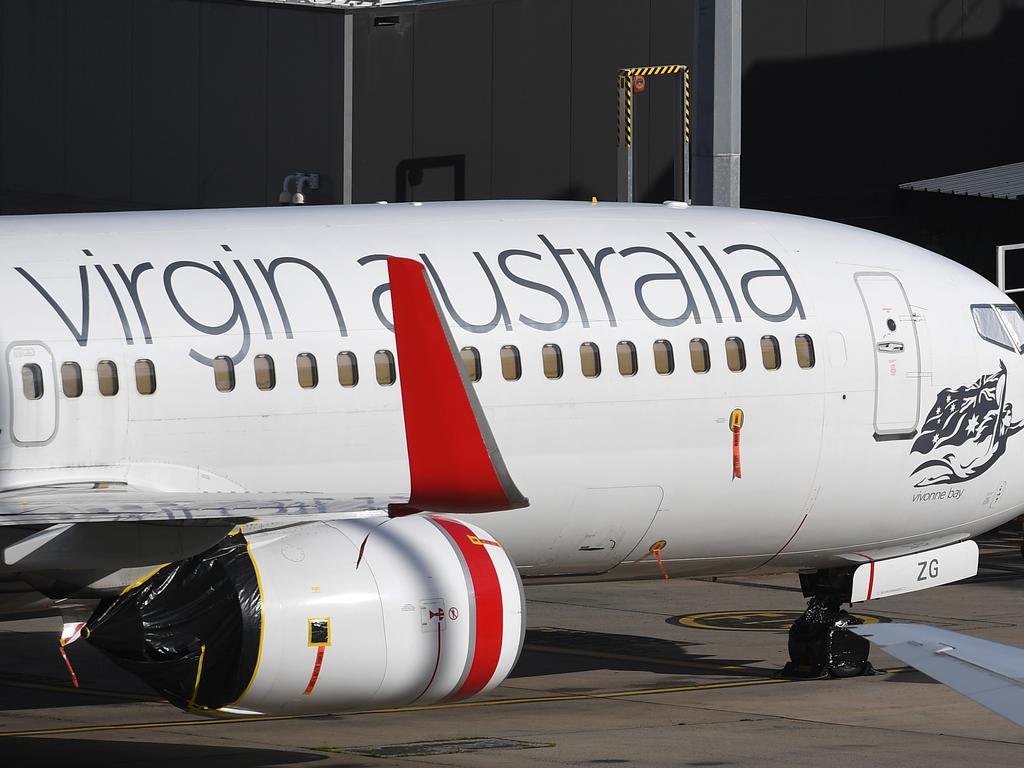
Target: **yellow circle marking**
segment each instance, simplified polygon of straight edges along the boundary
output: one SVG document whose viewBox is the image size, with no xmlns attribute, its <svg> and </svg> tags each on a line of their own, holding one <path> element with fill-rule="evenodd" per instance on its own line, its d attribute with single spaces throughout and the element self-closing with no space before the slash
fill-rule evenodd
<svg viewBox="0 0 1024 768">
<path fill-rule="evenodd" d="M 802 615 L 802 611 L 719 611 L 678 616 L 673 618 L 673 622 L 685 627 L 709 630 L 734 631 L 785 632 Z M 865 614 L 851 614 L 866 624 L 886 622 L 886 618 Z"/>
<path fill-rule="evenodd" d="M 733 431 L 737 431 L 742 429 L 744 416 L 742 409 L 736 408 L 730 413 L 730 426 Z"/>
</svg>

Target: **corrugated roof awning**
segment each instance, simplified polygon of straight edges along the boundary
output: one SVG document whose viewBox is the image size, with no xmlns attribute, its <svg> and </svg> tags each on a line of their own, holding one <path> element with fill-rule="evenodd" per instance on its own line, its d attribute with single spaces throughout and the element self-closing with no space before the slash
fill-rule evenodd
<svg viewBox="0 0 1024 768">
<path fill-rule="evenodd" d="M 1016 200 L 1024 200 L 1024 162 L 1006 165 L 900 184 L 899 189 L 947 193 L 948 194 Z"/>
</svg>

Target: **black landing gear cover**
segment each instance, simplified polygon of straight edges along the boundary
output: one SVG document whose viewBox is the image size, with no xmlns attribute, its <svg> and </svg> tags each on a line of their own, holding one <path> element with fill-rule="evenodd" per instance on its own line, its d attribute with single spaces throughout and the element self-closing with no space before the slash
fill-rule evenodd
<svg viewBox="0 0 1024 768">
<path fill-rule="evenodd" d="M 782 671 L 782 676 L 801 678 L 843 678 L 875 674 L 868 660 L 870 645 L 868 640 L 849 631 L 846 627 L 863 624 L 862 620 L 840 609 L 837 601 L 815 597 L 810 600 L 807 610 L 790 628 L 788 648 L 791 660 Z"/>
</svg>

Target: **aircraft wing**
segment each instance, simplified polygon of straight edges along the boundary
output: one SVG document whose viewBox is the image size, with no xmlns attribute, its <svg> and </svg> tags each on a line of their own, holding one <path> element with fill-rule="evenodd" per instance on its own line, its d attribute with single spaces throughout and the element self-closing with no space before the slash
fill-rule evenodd
<svg viewBox="0 0 1024 768">
<path fill-rule="evenodd" d="M 893 656 L 1015 723 L 1024 726 L 1024 650 L 950 631 L 920 624 L 878 623 L 848 628 L 871 641 Z"/>
<path fill-rule="evenodd" d="M 262 493 L 216 492 L 174 493 L 135 489 L 125 484 L 111 483 L 85 483 L 11 490 L 0 493 L 0 526 L 31 526 L 69 523 L 202 521 L 245 522 L 272 516 L 312 517 L 323 516 L 346 517 L 375 511 L 384 513 L 392 499 L 377 499 L 371 496 L 343 496 L 309 493 Z"/>
<path fill-rule="evenodd" d="M 376 497 L 348 492 L 163 492 L 115 483 L 76 483 L 0 491 L 0 534 L 12 527 L 31 529 L 21 537 L 2 535 L 4 564 L 25 567 L 83 567 L 87 564 L 127 565 L 137 560 L 150 563 L 177 557 L 242 523 L 274 518 L 273 525 L 319 518 L 335 519 L 366 515 L 395 516 L 424 512 L 467 514 L 520 508 L 529 504 L 511 479 L 422 264 L 407 259 L 389 258 L 388 263 L 410 474 L 408 495 Z M 176 528 L 177 539 L 193 538 L 191 545 L 166 543 L 168 526 Z M 406 485 L 396 481 L 396 490 Z"/>
<path fill-rule="evenodd" d="M 215 544 L 239 524 L 265 522 L 276 527 L 318 519 L 336 519 L 371 516 L 387 519 L 388 500 L 369 497 L 347 497 L 307 493 L 165 493 L 136 489 L 125 485 L 102 483 L 44 487 L 0 493 L 0 562 L 27 571 L 44 569 L 67 570 L 105 569 L 113 570 L 187 558 Z"/>
</svg>

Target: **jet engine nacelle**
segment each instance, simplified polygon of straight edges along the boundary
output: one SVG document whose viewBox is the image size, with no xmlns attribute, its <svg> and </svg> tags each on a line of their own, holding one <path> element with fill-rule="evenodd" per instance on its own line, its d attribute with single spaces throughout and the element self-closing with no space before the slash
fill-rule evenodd
<svg viewBox="0 0 1024 768">
<path fill-rule="evenodd" d="M 511 671 L 522 647 L 525 629 L 523 589 L 517 571 L 503 549 L 485 531 L 471 524 L 441 516 L 415 516 L 386 520 L 376 518 L 310 523 L 288 528 L 231 536 L 206 553 L 164 567 L 99 612 L 88 622 L 85 636 L 123 667 L 138 674 L 175 704 L 192 712 L 324 713 L 357 708 L 397 706 L 463 699 L 499 685 Z"/>
</svg>

